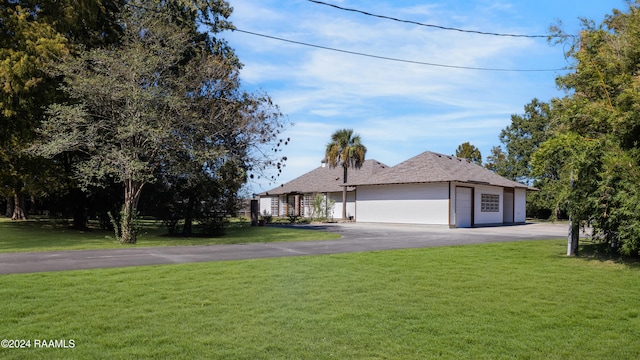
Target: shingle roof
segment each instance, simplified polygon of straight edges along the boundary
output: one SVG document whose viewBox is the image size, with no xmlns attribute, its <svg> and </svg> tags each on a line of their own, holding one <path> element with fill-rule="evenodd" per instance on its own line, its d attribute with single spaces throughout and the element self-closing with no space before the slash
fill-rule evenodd
<svg viewBox="0 0 640 360">
<path fill-rule="evenodd" d="M 278 187 L 261 194 L 262 195 L 275 195 L 291 193 L 337 192 L 342 192 L 343 178 L 343 168 L 339 166 L 332 168 L 328 166 L 324 167 L 321 166 L 313 170 Z M 370 178 L 379 172 L 388 168 L 388 166 L 372 159 L 365 161 L 360 169 L 356 169 L 352 168 L 348 169 L 347 179 L 350 183 L 353 182 L 360 183 Z M 352 191 L 352 188 L 347 189 Z"/>
<path fill-rule="evenodd" d="M 531 190 L 535 189 L 523 184 L 507 179 L 469 161 L 469 160 L 427 151 L 392 167 L 378 173 L 371 177 L 358 179 L 348 179 L 349 185 L 370 185 L 393 184 L 420 183 L 445 182 L 453 181 L 469 183 L 484 183 L 498 186 L 514 188 L 523 188 Z"/>
</svg>

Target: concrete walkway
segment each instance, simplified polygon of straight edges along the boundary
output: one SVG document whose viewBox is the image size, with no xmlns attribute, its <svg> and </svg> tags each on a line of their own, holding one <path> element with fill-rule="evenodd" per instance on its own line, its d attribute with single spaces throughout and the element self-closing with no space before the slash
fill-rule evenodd
<svg viewBox="0 0 640 360">
<path fill-rule="evenodd" d="M 0 274 L 39 272 L 165 264 L 235 260 L 359 252 L 411 248 L 420 248 L 471 244 L 557 238 L 567 238 L 567 225 L 555 224 L 529 224 L 509 226 L 462 229 L 449 229 L 448 227 L 415 225 L 390 224 L 344 223 L 337 224 L 303 225 L 298 227 L 339 233 L 343 237 L 337 240 L 279 243 L 262 243 L 226 245 L 185 246 L 142 248 L 128 248 L 105 250 L 87 250 L 17 253 L 0 254 Z"/>
</svg>

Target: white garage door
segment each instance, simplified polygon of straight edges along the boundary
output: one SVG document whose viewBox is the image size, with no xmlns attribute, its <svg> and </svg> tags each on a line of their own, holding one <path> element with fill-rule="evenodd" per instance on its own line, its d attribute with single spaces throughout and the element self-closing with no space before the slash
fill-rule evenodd
<svg viewBox="0 0 640 360">
<path fill-rule="evenodd" d="M 456 227 L 462 228 L 467 227 L 471 227 L 472 223 L 472 189 L 463 187 L 456 187 L 456 199 L 455 203 L 456 209 Z"/>
<path fill-rule="evenodd" d="M 449 225 L 449 219 L 448 215 L 449 209 L 449 183 L 436 183 L 434 184 L 403 184 L 368 186 L 359 186 L 357 190 L 357 222 L 405 223 L 414 224 Z"/>
</svg>

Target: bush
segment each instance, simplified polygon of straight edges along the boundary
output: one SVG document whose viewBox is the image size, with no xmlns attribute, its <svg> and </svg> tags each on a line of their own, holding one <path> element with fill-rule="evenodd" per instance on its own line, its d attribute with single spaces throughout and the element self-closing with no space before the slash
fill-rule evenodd
<svg viewBox="0 0 640 360">
<path fill-rule="evenodd" d="M 321 194 L 316 194 L 316 195 L 312 203 L 311 215 L 311 219 L 315 221 L 326 221 L 330 219 L 329 214 L 333 214 L 333 209 L 335 205 L 335 201 L 331 200 L 327 200 L 325 196 Z"/>
<path fill-rule="evenodd" d="M 265 209 L 264 211 L 263 209 L 262 217 L 265 221 L 266 224 L 271 224 L 273 219 L 273 216 Z"/>
<path fill-rule="evenodd" d="M 296 223 L 300 217 L 299 215 L 289 215 L 289 222 L 292 224 Z"/>
<path fill-rule="evenodd" d="M 225 233 L 225 227 L 229 222 L 226 216 L 219 214 L 211 214 L 208 216 L 203 216 L 203 218 L 199 220 L 202 235 L 218 237 L 216 236 L 223 236 Z"/>
</svg>

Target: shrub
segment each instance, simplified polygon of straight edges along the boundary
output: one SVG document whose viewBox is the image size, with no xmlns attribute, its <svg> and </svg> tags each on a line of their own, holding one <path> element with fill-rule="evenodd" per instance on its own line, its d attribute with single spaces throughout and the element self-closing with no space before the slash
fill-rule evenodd
<svg viewBox="0 0 640 360">
<path fill-rule="evenodd" d="M 328 200 L 324 195 L 320 194 L 316 194 L 316 195 L 312 203 L 311 216 L 312 220 L 317 221 L 326 221 L 330 219 L 329 214 L 333 214 L 333 209 L 335 205 L 335 200 Z"/>
</svg>

